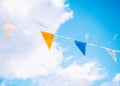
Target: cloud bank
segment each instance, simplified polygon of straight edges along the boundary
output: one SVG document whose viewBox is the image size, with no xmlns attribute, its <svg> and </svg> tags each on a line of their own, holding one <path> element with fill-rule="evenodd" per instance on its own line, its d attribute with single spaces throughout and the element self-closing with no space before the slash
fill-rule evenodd
<svg viewBox="0 0 120 86">
<path fill-rule="evenodd" d="M 103 86 L 120 86 L 120 73 L 117 73 L 113 78 L 112 80 L 104 82 L 104 83 L 100 85 Z"/>
<path fill-rule="evenodd" d="M 38 28 L 42 29 L 40 28 L 45 28 L 45 30 L 52 32 L 54 32 L 55 33 L 60 26 L 61 25 L 66 21 L 72 18 L 73 16 L 73 12 L 69 9 L 69 5 L 68 4 L 67 5 L 65 0 L 43 0 L 45 1 L 39 0 L 10 0 L 12 1 L 8 0 L 1 0 L 0 3 L 0 15 L 1 21 L 10 21 L 16 23 L 14 24 L 19 24 L 20 26 L 24 26 L 25 28 L 28 27 L 30 28 L 31 27 L 35 29 L 35 28 L 39 29 Z"/>
</svg>

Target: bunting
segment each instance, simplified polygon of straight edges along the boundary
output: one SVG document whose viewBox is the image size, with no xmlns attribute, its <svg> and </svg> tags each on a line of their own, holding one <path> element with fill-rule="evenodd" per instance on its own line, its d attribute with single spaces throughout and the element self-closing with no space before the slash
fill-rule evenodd
<svg viewBox="0 0 120 86">
<path fill-rule="evenodd" d="M 16 28 L 16 25 L 8 22 L 3 22 L 3 29 L 6 37 L 9 39 L 13 32 Z"/>
<path fill-rule="evenodd" d="M 41 30 L 42 37 L 43 35 L 44 41 L 45 41 L 48 48 L 50 51 L 51 48 L 54 37 L 54 36 L 58 36 L 58 37 L 73 41 L 74 41 L 75 45 L 77 46 L 84 56 L 85 56 L 86 52 L 86 47 L 87 43 L 88 45 L 96 47 L 105 49 L 106 52 L 111 56 L 112 56 L 113 59 L 116 63 L 117 60 L 116 53 L 120 53 L 120 50 L 114 50 L 106 47 L 100 46 L 90 43 L 86 42 L 88 43 L 84 42 L 83 42 L 67 37 L 61 36 L 54 34 L 42 31 Z M 11 37 L 9 36 L 11 36 L 13 32 L 16 28 L 17 25 L 7 22 L 3 22 L 3 29 L 6 37 L 9 38 Z"/>
<path fill-rule="evenodd" d="M 113 59 L 116 63 L 117 59 L 116 56 L 116 52 L 113 50 L 108 48 L 104 48 L 108 53 L 111 57 L 112 56 Z"/>
<path fill-rule="evenodd" d="M 47 45 L 49 50 L 50 50 L 54 37 L 54 34 L 49 33 L 41 31 L 41 33 Z"/>
<path fill-rule="evenodd" d="M 76 45 L 83 54 L 85 57 L 86 51 L 86 43 L 85 42 L 81 42 L 76 40 L 74 41 Z"/>
</svg>

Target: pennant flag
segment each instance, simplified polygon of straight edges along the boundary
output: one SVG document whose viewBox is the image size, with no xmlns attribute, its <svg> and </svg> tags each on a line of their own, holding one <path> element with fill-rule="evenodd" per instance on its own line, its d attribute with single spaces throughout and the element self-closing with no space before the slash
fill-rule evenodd
<svg viewBox="0 0 120 86">
<path fill-rule="evenodd" d="M 85 57 L 86 49 L 86 43 L 75 40 L 76 41 L 74 41 L 76 45 L 84 55 Z"/>
<path fill-rule="evenodd" d="M 50 51 L 50 49 L 54 38 L 54 34 L 49 33 L 41 31 L 41 33 Z"/>
<path fill-rule="evenodd" d="M 10 37 L 12 33 L 16 28 L 16 25 L 8 22 L 3 22 L 3 29 L 6 37 L 9 38 L 10 38 Z"/>
<path fill-rule="evenodd" d="M 110 49 L 108 48 L 104 48 L 108 53 L 111 57 L 112 55 L 112 59 L 113 58 L 115 62 L 117 61 L 116 54 L 115 50 Z"/>
</svg>

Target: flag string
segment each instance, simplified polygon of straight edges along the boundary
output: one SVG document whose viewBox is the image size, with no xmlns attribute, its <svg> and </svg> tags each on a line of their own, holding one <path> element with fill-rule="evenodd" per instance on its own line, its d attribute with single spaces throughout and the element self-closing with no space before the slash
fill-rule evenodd
<svg viewBox="0 0 120 86">
<path fill-rule="evenodd" d="M 109 49 L 118 53 L 120 53 L 120 50 L 117 50 L 106 47 L 97 45 L 92 43 L 86 42 L 84 43 L 86 43 L 91 46 L 92 46 L 104 49 Z M 55 34 L 56 38 L 57 37 L 63 38 L 69 40 L 74 41 L 75 39 L 68 37 L 62 36 Z"/>
<path fill-rule="evenodd" d="M 115 62 L 117 61 L 116 55 L 116 51 L 118 53 L 120 53 L 120 50 L 117 50 L 102 46 L 87 42 L 83 42 L 72 38 L 59 35 L 48 32 L 41 31 L 39 30 L 41 33 L 49 49 L 50 50 L 52 43 L 52 42 L 54 38 L 54 36 L 62 38 L 69 40 L 74 41 L 75 45 L 77 46 L 84 56 L 85 56 L 86 51 L 86 47 L 87 43 L 88 45 L 96 47 L 101 48 L 107 51 L 110 56 L 112 56 Z M 6 37 L 9 38 L 12 33 L 16 28 L 17 25 L 7 22 L 4 22 L 3 24 L 3 28 L 5 32 Z"/>
</svg>

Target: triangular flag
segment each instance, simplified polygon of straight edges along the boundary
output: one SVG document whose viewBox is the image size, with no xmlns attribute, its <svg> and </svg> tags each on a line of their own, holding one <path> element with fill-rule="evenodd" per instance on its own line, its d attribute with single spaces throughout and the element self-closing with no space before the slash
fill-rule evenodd
<svg viewBox="0 0 120 86">
<path fill-rule="evenodd" d="M 112 55 L 112 59 L 113 58 L 115 62 L 117 61 L 116 54 L 115 50 L 110 49 L 108 48 L 104 48 L 108 53 L 111 57 Z"/>
<path fill-rule="evenodd" d="M 81 42 L 76 40 L 74 41 L 76 45 L 85 56 L 86 50 L 86 43 L 85 42 Z"/>
<path fill-rule="evenodd" d="M 50 49 L 54 38 L 54 34 L 49 33 L 41 31 L 41 33 L 50 51 Z"/>
<path fill-rule="evenodd" d="M 8 22 L 3 22 L 3 29 L 6 37 L 9 38 L 10 38 L 10 37 L 12 33 L 16 28 L 16 25 Z"/>
</svg>

